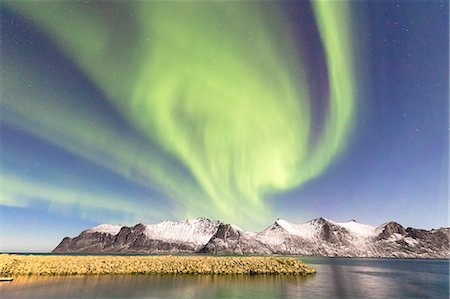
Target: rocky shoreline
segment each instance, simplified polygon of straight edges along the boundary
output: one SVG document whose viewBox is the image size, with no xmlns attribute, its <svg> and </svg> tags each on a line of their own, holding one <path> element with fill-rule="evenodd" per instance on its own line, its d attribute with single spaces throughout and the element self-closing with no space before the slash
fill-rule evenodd
<svg viewBox="0 0 450 299">
<path fill-rule="evenodd" d="M 46 256 L 30 255 L 0 254 L 0 276 L 47 275 L 91 275 L 114 274 L 246 274 L 250 275 L 261 274 L 304 275 L 315 274 L 315 270 L 297 259 L 286 257 L 222 257 L 200 256 L 91 256 L 75 256 L 53 255 Z"/>
</svg>

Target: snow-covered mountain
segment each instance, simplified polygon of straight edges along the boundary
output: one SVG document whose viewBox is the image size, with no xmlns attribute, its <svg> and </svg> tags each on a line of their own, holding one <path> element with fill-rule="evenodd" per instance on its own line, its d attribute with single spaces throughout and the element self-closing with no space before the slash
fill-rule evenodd
<svg viewBox="0 0 450 299">
<path fill-rule="evenodd" d="M 410 228 L 406 229 L 396 222 L 388 222 L 377 227 L 358 223 L 354 220 L 339 223 L 325 218 L 319 218 L 303 224 L 293 224 L 280 219 L 257 235 L 258 239 L 269 246 L 273 251 L 279 254 L 326 256 L 378 257 L 449 258 L 449 228 L 444 228 L 429 231 Z"/>
<path fill-rule="evenodd" d="M 177 222 L 166 221 L 156 224 L 139 224 L 131 227 L 103 224 L 84 231 L 78 236 L 74 238 L 65 237 L 53 252 L 66 253 L 88 252 L 115 253 L 196 253 L 225 254 L 272 254 L 326 256 L 379 257 L 443 258 L 450 258 L 449 245 L 449 228 L 434 229 L 430 231 L 412 228 L 406 228 L 395 222 L 387 222 L 377 227 L 358 223 L 353 220 L 346 222 L 337 222 L 324 218 L 315 219 L 303 224 L 295 224 L 279 219 L 259 233 L 245 231 L 234 225 L 202 218 Z"/>
<path fill-rule="evenodd" d="M 66 237 L 52 252 L 84 252 L 93 253 L 97 252 L 116 253 L 190 253 L 199 251 L 212 237 L 216 233 L 221 222 L 202 218 L 177 222 L 171 221 L 165 221 L 155 224 L 138 224 L 132 227 L 103 224 L 84 231 L 78 236 L 73 239 Z"/>
<path fill-rule="evenodd" d="M 213 221 L 203 218 L 193 219 L 180 222 L 166 221 L 156 224 L 150 224 L 144 225 L 145 227 L 144 233 L 147 238 L 153 240 L 158 240 L 170 243 L 180 243 L 189 244 L 197 250 L 204 246 L 211 238 L 216 233 L 221 222 L 217 221 Z"/>
</svg>

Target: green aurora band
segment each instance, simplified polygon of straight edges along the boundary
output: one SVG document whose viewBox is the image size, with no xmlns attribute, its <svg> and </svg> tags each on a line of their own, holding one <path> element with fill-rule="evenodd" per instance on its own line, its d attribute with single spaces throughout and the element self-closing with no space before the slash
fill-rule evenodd
<svg viewBox="0 0 450 299">
<path fill-rule="evenodd" d="M 351 131 L 354 115 L 354 86 L 349 3 L 339 1 L 315 1 L 312 5 L 324 49 L 328 71 L 330 98 L 322 132 L 312 146 L 311 101 L 304 66 L 293 36 L 275 3 L 249 2 L 113 2 L 117 9 L 113 10 L 105 3 L 97 3 L 99 10 L 75 2 L 17 2 L 7 4 L 41 28 L 67 56 L 71 58 L 108 97 L 127 122 L 187 169 L 192 179 L 187 179 L 166 165 L 165 159 L 155 152 L 141 152 L 138 143 L 118 134 L 94 116 L 71 116 L 67 107 L 58 107 L 50 120 L 26 104 L 6 99 L 6 104 L 32 121 L 6 120 L 31 131 L 96 163 L 107 166 L 108 162 L 94 155 L 93 151 L 103 151 L 115 162 L 107 167 L 135 181 L 127 169 L 139 168 L 145 179 L 138 182 L 146 185 L 146 178 L 159 185 L 174 202 L 173 206 L 178 217 L 206 216 L 249 226 L 267 222 L 266 218 L 274 216 L 263 196 L 297 187 L 320 174 L 344 147 Z M 49 134 L 44 131 L 59 126 L 60 131 Z M 73 122 L 69 127 L 63 124 L 67 117 Z M 96 129 L 103 137 L 93 136 Z M 127 144 L 114 144 L 121 139 Z M 73 148 L 74 144 L 86 145 Z"/>
</svg>

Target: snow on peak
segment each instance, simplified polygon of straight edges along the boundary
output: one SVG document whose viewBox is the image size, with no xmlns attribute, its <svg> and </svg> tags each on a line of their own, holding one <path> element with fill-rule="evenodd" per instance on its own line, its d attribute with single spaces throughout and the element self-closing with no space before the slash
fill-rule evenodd
<svg viewBox="0 0 450 299">
<path fill-rule="evenodd" d="M 278 219 L 275 224 L 277 224 L 290 234 L 298 236 L 306 239 L 310 239 L 314 236 L 317 229 L 317 227 L 316 222 L 312 221 L 302 224 L 293 224 L 287 221 L 282 219 Z"/>
<path fill-rule="evenodd" d="M 321 217 L 302 224 L 294 224 L 282 219 L 277 219 L 275 223 L 287 232 L 288 234 L 293 235 L 300 237 L 304 239 L 313 239 L 318 238 L 322 230 L 322 226 L 326 223 L 340 227 L 344 228 L 348 231 L 353 235 L 357 237 L 366 238 L 376 235 L 376 227 L 369 225 L 357 223 L 354 219 L 347 222 L 338 223 L 326 218 Z M 265 234 L 269 233 L 266 229 Z"/>
<path fill-rule="evenodd" d="M 235 230 L 238 231 L 245 231 L 238 226 L 233 224 L 232 224 L 229 225 Z"/>
<path fill-rule="evenodd" d="M 232 224 L 229 225 L 233 228 L 233 229 L 237 231 L 245 234 L 249 236 L 255 237 L 257 234 L 256 232 L 248 231 L 243 229 L 236 225 Z"/>
<path fill-rule="evenodd" d="M 216 232 L 220 222 L 218 221 L 214 221 L 204 218 L 198 218 L 196 219 L 191 219 L 183 221 L 165 221 L 155 224 L 144 224 L 145 228 L 144 233 L 148 238 L 158 240 L 173 242 L 175 241 L 200 245 L 206 244 Z"/>
<path fill-rule="evenodd" d="M 93 233 L 97 232 L 100 233 L 104 233 L 113 235 L 117 235 L 122 227 L 123 226 L 118 225 L 106 224 L 101 224 L 87 230 L 86 232 Z"/>
<path fill-rule="evenodd" d="M 287 221 L 283 219 L 279 218 L 274 222 L 277 224 L 281 226 L 281 227 L 288 226 L 291 224 Z"/>
<path fill-rule="evenodd" d="M 346 229 L 351 233 L 360 237 L 370 237 L 376 235 L 376 227 L 371 225 L 358 223 L 354 220 L 349 220 L 351 221 L 340 223 L 335 223 L 335 224 L 345 228 Z"/>
</svg>

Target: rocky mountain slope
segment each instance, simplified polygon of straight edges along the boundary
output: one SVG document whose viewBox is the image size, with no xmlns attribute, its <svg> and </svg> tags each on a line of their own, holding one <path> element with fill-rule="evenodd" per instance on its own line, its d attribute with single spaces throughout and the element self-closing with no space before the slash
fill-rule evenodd
<svg viewBox="0 0 450 299">
<path fill-rule="evenodd" d="M 267 245 L 259 241 L 256 237 L 256 233 L 244 231 L 235 225 L 225 224 L 221 224 L 217 231 L 204 247 L 200 251 L 201 253 L 224 254 L 272 254 L 273 252 Z"/>
<path fill-rule="evenodd" d="M 156 224 L 139 224 L 131 227 L 103 224 L 84 231 L 78 236 L 74 238 L 66 237 L 52 252 L 57 253 L 145 253 L 149 254 L 186 253 L 229 254 L 268 254 L 326 256 L 379 257 L 432 258 L 450 258 L 449 243 L 449 228 L 434 229 L 429 231 L 410 227 L 406 228 L 395 222 L 387 222 L 377 227 L 358 223 L 354 220 L 339 223 L 325 218 L 315 219 L 303 224 L 295 224 L 279 219 L 259 233 L 245 231 L 234 225 L 202 218 L 177 222 L 167 221 Z"/>
<path fill-rule="evenodd" d="M 82 232 L 78 237 L 72 238 L 66 237 L 62 241 L 53 251 L 63 253 L 95 253 L 99 252 L 110 253 L 187 253 L 197 252 L 203 248 L 206 243 L 210 240 L 217 231 L 221 222 L 202 218 L 177 222 L 166 221 L 156 224 L 138 224 L 132 227 L 122 226 L 118 230 L 116 226 L 105 224 L 97 226 Z"/>
</svg>

